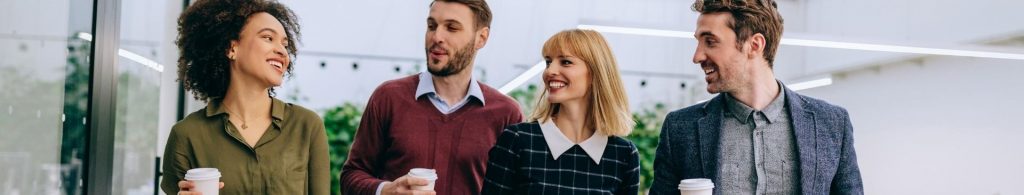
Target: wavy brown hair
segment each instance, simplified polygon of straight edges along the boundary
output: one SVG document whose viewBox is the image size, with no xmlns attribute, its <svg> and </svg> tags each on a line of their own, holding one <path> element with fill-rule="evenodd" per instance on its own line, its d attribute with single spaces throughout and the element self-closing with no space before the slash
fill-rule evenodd
<svg viewBox="0 0 1024 195">
<path fill-rule="evenodd" d="M 760 33 L 765 37 L 765 43 L 763 56 L 769 64 L 769 66 L 773 66 L 773 61 L 783 33 L 783 19 L 778 11 L 776 2 L 773 0 L 696 0 L 691 9 L 702 14 L 715 13 L 729 13 L 732 17 L 731 21 L 727 24 L 735 33 L 737 40 L 737 47 L 742 50 L 742 43 L 748 40 L 752 35 Z"/>
<path fill-rule="evenodd" d="M 482 0 L 435 0 L 435 2 L 438 1 L 444 2 L 457 3 L 465 5 L 474 13 L 475 17 L 475 30 L 483 29 L 481 28 L 486 27 L 490 27 L 492 19 L 492 13 L 486 1 Z M 434 3 L 432 1 L 431 5 Z"/>
<path fill-rule="evenodd" d="M 298 19 L 294 12 L 282 4 L 271 0 L 199 0 L 189 7 L 180 15 L 177 26 L 178 36 L 176 41 L 180 54 L 178 61 L 178 77 L 185 90 L 191 91 L 195 99 L 209 102 L 212 98 L 223 97 L 230 83 L 230 60 L 226 56 L 232 40 L 238 40 L 243 27 L 247 23 L 250 16 L 259 13 L 267 13 L 275 17 L 283 25 L 289 43 L 298 43 L 300 35 Z M 297 53 L 296 44 L 288 44 L 286 48 L 293 62 Z M 287 66 L 286 74 L 291 75 L 294 66 Z"/>
</svg>

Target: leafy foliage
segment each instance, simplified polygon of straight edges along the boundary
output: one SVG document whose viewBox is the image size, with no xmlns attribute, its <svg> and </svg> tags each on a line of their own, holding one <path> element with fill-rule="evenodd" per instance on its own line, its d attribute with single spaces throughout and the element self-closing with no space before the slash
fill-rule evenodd
<svg viewBox="0 0 1024 195">
<path fill-rule="evenodd" d="M 523 112 L 524 117 L 530 116 L 534 106 L 537 102 L 537 96 L 541 95 L 539 94 L 537 85 L 533 84 L 529 84 L 525 89 L 521 88 L 514 90 L 509 92 L 508 95 L 517 101 L 520 107 Z"/>
<path fill-rule="evenodd" d="M 634 129 L 627 138 L 637 146 L 640 156 L 640 190 L 645 193 L 650 187 L 654 178 L 653 162 L 658 144 L 662 125 L 662 119 L 665 114 L 665 110 L 664 105 L 659 103 L 655 105 L 653 109 L 646 108 L 638 112 L 633 112 L 633 117 L 636 122 Z"/>
<path fill-rule="evenodd" d="M 348 153 L 353 142 L 354 136 L 361 119 L 363 109 L 351 103 L 345 103 L 343 105 L 329 109 L 325 113 L 323 118 L 328 136 L 328 140 L 330 159 L 331 185 L 331 194 L 340 194 L 341 189 L 340 182 L 340 174 L 342 166 L 348 157 Z"/>
<path fill-rule="evenodd" d="M 341 167 L 347 158 L 357 128 L 361 119 L 363 109 L 351 103 L 344 104 L 327 110 L 323 117 L 327 131 L 330 156 L 332 181 L 331 194 L 340 194 L 340 185 L 339 178 Z M 633 118 L 637 122 L 632 133 L 627 138 L 637 146 L 640 153 L 641 175 L 641 191 L 646 192 L 653 180 L 653 163 L 655 151 L 657 147 L 665 109 L 663 104 L 658 103 L 652 108 L 646 108 L 633 114 Z M 530 84 L 526 87 L 512 91 L 508 94 L 518 102 L 527 117 L 536 101 L 538 86 Z"/>
</svg>

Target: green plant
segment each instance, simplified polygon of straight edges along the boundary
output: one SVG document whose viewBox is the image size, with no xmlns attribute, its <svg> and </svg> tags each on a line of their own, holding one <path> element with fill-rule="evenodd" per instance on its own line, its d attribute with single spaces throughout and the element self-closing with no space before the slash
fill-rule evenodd
<svg viewBox="0 0 1024 195">
<path fill-rule="evenodd" d="M 508 95 L 517 101 L 523 113 L 523 117 L 529 117 L 532 111 L 534 106 L 537 102 L 536 103 L 536 99 L 539 94 L 537 85 L 533 84 L 529 84 L 526 88 L 519 88 L 509 92 Z"/>
<path fill-rule="evenodd" d="M 346 159 L 357 128 L 361 119 L 363 108 L 350 103 L 344 104 L 327 110 L 323 117 L 328 137 L 331 167 L 331 188 L 332 194 L 340 194 L 341 187 L 339 180 L 341 168 Z M 653 161 L 659 139 L 662 119 L 665 114 L 665 106 L 659 102 L 652 108 L 645 108 L 633 113 L 633 117 L 636 122 L 633 132 L 627 138 L 635 144 L 639 150 L 641 167 L 640 190 L 646 193 L 653 180 Z M 508 94 L 518 101 L 526 115 L 530 111 L 536 98 L 537 89 L 536 85 L 530 85 L 525 88 L 512 91 Z"/>
<path fill-rule="evenodd" d="M 328 109 L 324 114 L 323 118 L 327 133 L 330 158 L 331 190 L 331 194 L 341 194 L 340 177 L 341 167 L 348 157 L 348 153 L 353 142 L 354 135 L 359 125 L 361 119 L 363 108 L 350 103 L 344 103 L 343 105 Z"/>
<path fill-rule="evenodd" d="M 650 187 L 654 178 L 653 161 L 655 157 L 655 153 L 659 142 L 660 132 L 662 124 L 662 119 L 665 114 L 665 109 L 663 104 L 659 103 L 652 108 L 645 108 L 638 112 L 633 112 L 633 117 L 636 122 L 634 129 L 627 138 L 636 145 L 640 155 L 640 192 L 646 192 Z"/>
</svg>

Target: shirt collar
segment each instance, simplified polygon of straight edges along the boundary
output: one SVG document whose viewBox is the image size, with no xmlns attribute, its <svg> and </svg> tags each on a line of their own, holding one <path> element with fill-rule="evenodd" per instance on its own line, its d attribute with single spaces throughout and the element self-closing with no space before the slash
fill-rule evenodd
<svg viewBox="0 0 1024 195">
<path fill-rule="evenodd" d="M 746 124 L 753 116 L 753 114 L 760 113 L 764 114 L 768 123 L 773 123 L 779 120 L 785 114 L 783 109 L 785 105 L 785 91 L 781 82 L 777 81 L 779 85 L 779 89 L 778 96 L 766 107 L 762 110 L 756 110 L 737 100 L 727 93 L 724 95 L 728 111 L 741 123 Z"/>
<path fill-rule="evenodd" d="M 221 105 L 223 99 L 218 97 L 219 98 L 214 98 L 207 104 L 206 111 L 206 116 L 209 117 L 228 113 L 225 107 Z M 272 102 L 271 109 L 271 115 L 275 120 L 273 121 L 275 124 L 283 119 L 284 109 L 285 103 L 280 100 L 275 98 L 271 98 Z"/>
<path fill-rule="evenodd" d="M 423 72 L 419 74 L 419 80 L 414 98 L 418 99 L 424 95 L 432 94 L 436 95 L 436 89 L 432 81 L 432 75 L 428 72 Z M 474 75 L 470 79 L 470 84 L 468 89 L 467 94 L 463 99 L 464 101 L 471 97 L 475 98 L 480 101 L 481 105 L 485 105 L 485 100 L 482 91 L 481 87 L 475 77 Z"/>
<path fill-rule="evenodd" d="M 551 152 L 553 158 L 556 159 L 577 144 L 573 144 L 560 130 L 555 124 L 551 118 L 541 125 L 541 129 L 545 140 Z M 608 136 L 600 131 L 595 131 L 591 137 L 578 144 L 583 150 L 596 164 L 600 163 L 603 154 L 608 141 Z"/>
</svg>

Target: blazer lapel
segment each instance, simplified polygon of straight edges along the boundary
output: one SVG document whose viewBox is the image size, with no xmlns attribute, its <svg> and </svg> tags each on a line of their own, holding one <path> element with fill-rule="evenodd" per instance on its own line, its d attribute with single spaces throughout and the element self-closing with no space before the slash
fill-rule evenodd
<svg viewBox="0 0 1024 195">
<path fill-rule="evenodd" d="M 817 165 L 817 160 L 816 151 L 817 145 L 816 141 L 817 134 L 815 117 L 810 108 L 806 108 L 803 102 L 802 96 L 786 88 L 786 102 L 789 107 L 789 111 L 792 121 L 792 125 L 797 143 L 801 174 L 800 173 L 801 188 L 805 195 L 812 192 L 815 186 Z"/>
<path fill-rule="evenodd" d="M 719 149 L 719 145 L 720 131 L 722 122 L 723 110 L 722 106 L 723 96 L 719 95 L 708 101 L 704 106 L 705 115 L 698 120 L 698 126 L 697 139 L 700 145 L 700 154 L 702 165 L 702 174 L 710 178 L 714 181 L 719 181 L 718 173 Z"/>
</svg>

